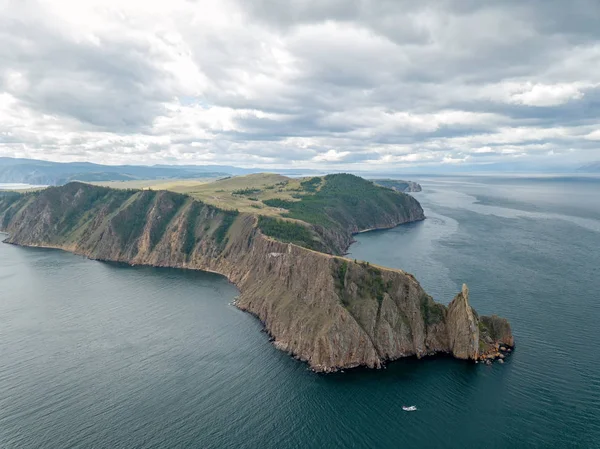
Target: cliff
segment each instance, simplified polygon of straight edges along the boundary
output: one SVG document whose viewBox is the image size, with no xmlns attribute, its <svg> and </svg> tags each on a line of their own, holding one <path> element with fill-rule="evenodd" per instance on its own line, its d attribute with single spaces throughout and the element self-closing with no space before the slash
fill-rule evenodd
<svg viewBox="0 0 600 449">
<path fill-rule="evenodd" d="M 400 192 L 408 193 L 409 192 L 422 192 L 422 186 L 416 182 L 410 181 L 399 180 L 389 179 L 375 179 L 371 181 L 377 185 L 391 189 Z"/>
<path fill-rule="evenodd" d="M 277 225 L 265 226 L 264 221 L 274 219 L 262 218 L 260 224 L 263 232 L 279 240 L 293 243 L 326 253 L 339 255 L 344 254 L 353 241 L 352 234 L 366 230 L 390 228 L 406 223 L 425 219 L 423 209 L 416 199 L 409 195 L 376 185 L 372 182 L 350 174 L 336 174 L 323 177 L 314 177 L 302 183 L 306 193 L 296 201 L 274 199 L 263 201 L 266 205 L 279 207 L 287 211 L 281 216 L 310 224 L 311 237 L 287 241 L 285 233 L 277 232 Z"/>
<path fill-rule="evenodd" d="M 265 236 L 258 227 L 257 217 L 218 209 L 187 196 L 165 191 L 125 191 L 72 183 L 65 186 L 22 195 L 10 194 L 0 196 L 0 228 L 10 234 L 6 242 L 21 245 L 58 248 L 99 260 L 204 270 L 221 273 L 237 285 L 241 292 L 236 306 L 255 315 L 263 322 L 277 347 L 309 363 L 314 370 L 326 372 L 358 366 L 379 367 L 386 361 L 413 355 L 418 357 L 438 353 L 449 353 L 459 358 L 475 360 L 497 350 L 500 345 L 513 346 L 509 323 L 498 317 L 478 317 L 469 305 L 466 287 L 448 307 L 434 302 L 412 275 L 315 251 Z M 479 328 L 485 329 L 485 341 L 479 339 Z"/>
</svg>

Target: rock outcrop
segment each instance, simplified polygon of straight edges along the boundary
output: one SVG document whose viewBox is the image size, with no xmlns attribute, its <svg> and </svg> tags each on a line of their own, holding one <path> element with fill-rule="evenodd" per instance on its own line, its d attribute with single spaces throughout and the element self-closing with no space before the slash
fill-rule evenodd
<svg viewBox="0 0 600 449">
<path fill-rule="evenodd" d="M 400 192 L 408 193 L 415 192 L 421 192 L 422 188 L 420 184 L 416 182 L 412 181 L 397 180 L 389 179 L 375 179 L 371 180 L 374 184 L 388 188 Z"/>
<path fill-rule="evenodd" d="M 479 355 L 479 329 L 477 319 L 468 301 L 469 295 L 469 291 L 467 285 L 463 284 L 461 292 L 457 294 L 453 301 L 449 304 L 447 318 L 447 324 L 449 343 L 454 357 L 461 359 L 469 359 L 476 360 Z"/>
<path fill-rule="evenodd" d="M 468 291 L 465 286 L 448 308 L 433 301 L 413 276 L 401 270 L 393 270 L 314 251 L 264 236 L 257 227 L 256 216 L 225 211 L 172 192 L 126 191 L 102 188 L 79 183 L 29 194 L 0 196 L 0 228 L 10 234 L 6 242 L 20 245 L 58 248 L 99 260 L 212 271 L 223 274 L 239 287 L 241 293 L 236 306 L 253 314 L 262 321 L 277 347 L 309 363 L 314 370 L 325 372 L 358 366 L 379 367 L 386 361 L 408 356 L 421 357 L 438 353 L 447 353 L 463 359 L 475 359 L 481 355 L 479 349 L 514 345 L 508 322 L 497 317 L 477 317 L 468 302 Z M 487 340 L 482 343 L 478 336 L 482 327 Z"/>
</svg>

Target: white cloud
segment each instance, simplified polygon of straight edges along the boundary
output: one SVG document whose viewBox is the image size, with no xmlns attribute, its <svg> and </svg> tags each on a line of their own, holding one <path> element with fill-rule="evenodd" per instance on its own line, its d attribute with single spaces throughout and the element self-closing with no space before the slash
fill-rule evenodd
<svg viewBox="0 0 600 449">
<path fill-rule="evenodd" d="M 351 153 L 347 151 L 345 152 L 339 152 L 335 150 L 330 150 L 325 153 L 319 154 L 312 159 L 317 162 L 337 162 L 342 160 Z"/>
<path fill-rule="evenodd" d="M 509 103 L 540 107 L 555 106 L 563 104 L 572 100 L 579 100 L 584 97 L 583 88 L 592 86 L 582 86 L 581 83 L 570 83 L 572 84 L 563 83 L 551 85 L 538 83 L 527 82 L 528 83 L 508 83 L 504 86 L 504 92 Z"/>
<path fill-rule="evenodd" d="M 600 141 L 600 129 L 597 129 L 584 136 L 586 138 L 584 139 L 592 140 L 596 140 Z"/>
<path fill-rule="evenodd" d="M 443 164 L 451 164 L 451 165 L 464 163 L 465 162 L 469 159 L 469 155 L 462 157 L 462 158 L 450 155 L 445 155 L 447 156 L 444 156 L 441 162 Z"/>
<path fill-rule="evenodd" d="M 46 0 L 19 2 L 0 0 L 0 156 L 24 156 L 60 160 L 89 160 L 112 163 L 223 163 L 237 165 L 376 168 L 426 164 L 461 164 L 482 160 L 499 162 L 509 157 L 561 158 L 573 163 L 593 158 L 594 141 L 600 140 L 594 119 L 600 111 L 600 47 L 592 9 L 572 7 L 571 22 L 560 22 L 560 10 L 543 1 L 498 3 L 371 0 L 350 3 L 336 0 L 278 2 L 273 0 L 172 0 L 168 2 L 153 0 Z"/>
</svg>

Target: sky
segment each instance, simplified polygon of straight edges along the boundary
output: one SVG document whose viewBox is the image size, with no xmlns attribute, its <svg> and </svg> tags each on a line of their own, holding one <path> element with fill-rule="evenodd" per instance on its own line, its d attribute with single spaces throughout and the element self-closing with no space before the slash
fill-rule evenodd
<svg viewBox="0 0 600 449">
<path fill-rule="evenodd" d="M 424 0 L 160 0 L 0 0 L 0 155 L 60 161 L 88 161 L 111 164 L 223 164 L 250 167 L 314 168 L 344 170 L 384 170 L 408 168 L 481 168 L 510 165 L 544 169 L 582 165 L 600 159 L 600 1 L 596 0 Z"/>
</svg>

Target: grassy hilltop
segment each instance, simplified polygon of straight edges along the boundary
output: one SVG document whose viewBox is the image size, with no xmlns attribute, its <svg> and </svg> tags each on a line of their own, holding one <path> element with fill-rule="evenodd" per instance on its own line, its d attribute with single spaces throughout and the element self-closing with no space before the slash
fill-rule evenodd
<svg viewBox="0 0 600 449">
<path fill-rule="evenodd" d="M 264 234 L 284 242 L 294 243 L 307 248 L 333 254 L 343 254 L 351 242 L 351 234 L 366 229 L 395 226 L 400 223 L 423 219 L 423 212 L 419 204 L 414 198 L 350 174 L 333 174 L 320 177 L 290 178 L 275 174 L 262 173 L 243 176 L 226 178 L 215 181 L 193 180 L 172 180 L 152 184 L 148 182 L 138 185 L 134 183 L 108 183 L 112 187 L 136 187 L 154 190 L 167 190 L 188 195 L 205 203 L 221 209 L 260 216 L 257 224 Z"/>
<path fill-rule="evenodd" d="M 207 183 L 182 182 L 150 189 L 117 189 L 77 182 L 27 193 L 3 192 L 0 196 L 0 229 L 8 233 L 7 243 L 26 246 L 58 248 L 98 260 L 142 265 L 196 269 L 221 273 L 238 286 L 241 292 L 236 305 L 260 318 L 278 347 L 308 362 L 314 370 L 327 372 L 357 366 L 379 367 L 384 361 L 412 355 L 421 356 L 437 353 L 451 353 L 462 360 L 496 356 L 499 344 L 514 345 L 509 323 L 496 317 L 478 318 L 469 305 L 466 285 L 448 307 L 437 305 L 412 276 L 398 269 L 389 269 L 334 256 L 343 254 L 351 243 L 353 233 L 374 228 L 390 227 L 424 218 L 423 210 L 414 198 L 351 175 L 340 174 L 298 179 L 290 179 L 274 175 L 256 175 Z"/>
</svg>

